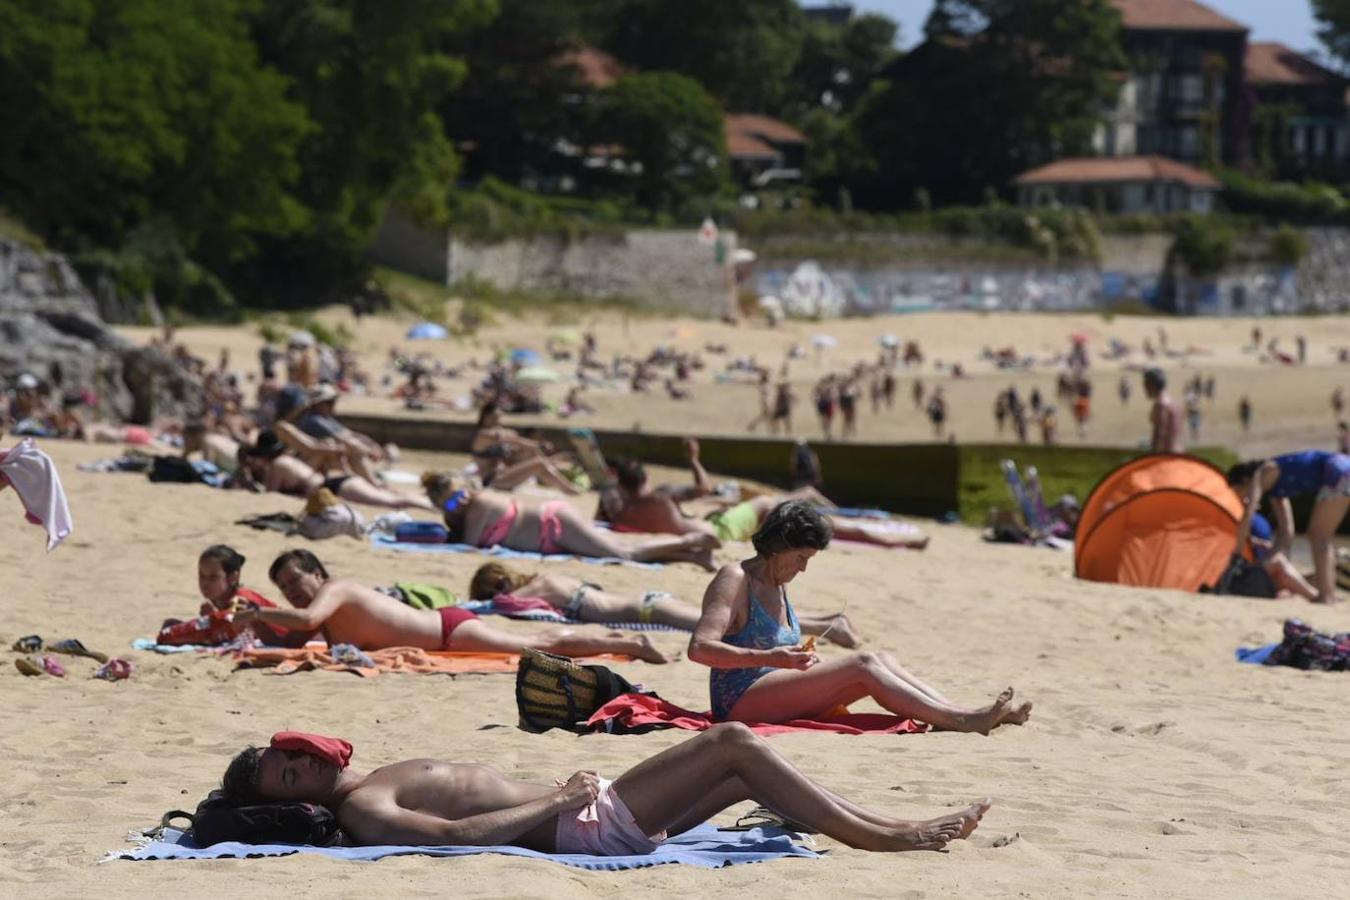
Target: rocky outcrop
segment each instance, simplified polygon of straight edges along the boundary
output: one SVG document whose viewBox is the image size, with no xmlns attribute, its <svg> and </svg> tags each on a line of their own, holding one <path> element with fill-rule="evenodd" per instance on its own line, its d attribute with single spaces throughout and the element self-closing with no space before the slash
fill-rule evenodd
<svg viewBox="0 0 1350 900">
<path fill-rule="evenodd" d="M 155 348 L 139 347 L 112 332 L 99 316 L 97 303 L 62 255 L 37 251 L 15 240 L 0 235 L 0 377 L 8 380 L 28 371 L 60 392 L 89 387 L 96 393 L 101 413 L 132 423 L 147 424 L 155 417 L 200 414 L 202 406 L 201 388 L 183 373 L 168 355 Z"/>
</svg>

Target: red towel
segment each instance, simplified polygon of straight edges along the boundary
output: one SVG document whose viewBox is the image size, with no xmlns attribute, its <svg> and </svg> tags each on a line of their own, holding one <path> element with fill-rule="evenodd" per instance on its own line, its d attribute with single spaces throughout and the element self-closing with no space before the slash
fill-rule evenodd
<svg viewBox="0 0 1350 900">
<path fill-rule="evenodd" d="M 586 723 L 592 726 L 615 718 L 628 727 L 652 724 L 697 731 L 705 730 L 716 724 L 708 713 L 695 713 L 654 697 L 638 694 L 625 694 L 617 697 L 597 710 Z M 747 723 L 756 734 L 766 735 L 811 731 L 821 731 L 855 735 L 864 734 L 898 734 L 923 733 L 929 729 L 925 723 L 888 714 L 863 713 L 828 717 L 821 720 L 796 719 L 781 723 Z"/>
</svg>

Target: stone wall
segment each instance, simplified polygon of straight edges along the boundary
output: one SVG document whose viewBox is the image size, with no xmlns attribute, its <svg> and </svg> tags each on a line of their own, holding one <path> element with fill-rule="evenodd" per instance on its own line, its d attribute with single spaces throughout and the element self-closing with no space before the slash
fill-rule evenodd
<svg viewBox="0 0 1350 900">
<path fill-rule="evenodd" d="M 468 279 L 482 280 L 504 290 L 567 295 L 598 300 L 621 299 L 643 305 L 698 316 L 723 316 L 734 304 L 731 273 L 727 262 L 737 246 L 734 232 L 722 232 L 720 258 L 714 247 L 699 242 L 695 229 L 648 230 L 642 229 L 574 237 L 547 235 L 490 242 L 465 240 L 449 233 L 415 225 L 397 210 L 391 210 L 370 248 L 371 256 L 388 266 L 450 285 Z"/>
<path fill-rule="evenodd" d="M 93 388 L 103 414 L 145 425 L 155 416 L 188 414 L 201 409 L 201 392 L 162 351 L 135 346 L 111 331 L 100 317 L 96 301 L 62 255 L 36 251 L 15 240 L 0 236 L 0 383 L 7 383 L 21 373 L 30 373 L 49 386 L 58 397 L 64 391 Z"/>
</svg>

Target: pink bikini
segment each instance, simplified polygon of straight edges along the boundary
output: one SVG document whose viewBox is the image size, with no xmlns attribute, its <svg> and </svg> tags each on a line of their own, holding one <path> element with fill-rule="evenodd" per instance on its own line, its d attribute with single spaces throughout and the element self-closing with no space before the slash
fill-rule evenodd
<svg viewBox="0 0 1350 900">
<path fill-rule="evenodd" d="M 567 505 L 561 501 L 549 501 L 541 505 L 539 512 L 539 552 L 545 554 L 557 554 L 565 552 L 560 542 L 563 534 L 563 525 L 560 512 Z M 487 548 L 504 544 L 514 525 L 519 513 L 518 504 L 513 500 L 508 503 L 506 511 L 494 522 L 483 530 L 478 543 L 480 547 Z"/>
</svg>

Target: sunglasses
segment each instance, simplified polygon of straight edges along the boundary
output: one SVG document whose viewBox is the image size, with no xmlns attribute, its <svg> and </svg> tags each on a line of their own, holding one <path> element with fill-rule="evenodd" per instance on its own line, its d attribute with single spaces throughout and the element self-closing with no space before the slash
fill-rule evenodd
<svg viewBox="0 0 1350 900">
<path fill-rule="evenodd" d="M 460 489 L 456 491 L 448 498 L 443 502 L 443 510 L 447 513 L 453 512 L 462 506 L 466 505 L 469 495 L 468 491 Z"/>
</svg>

